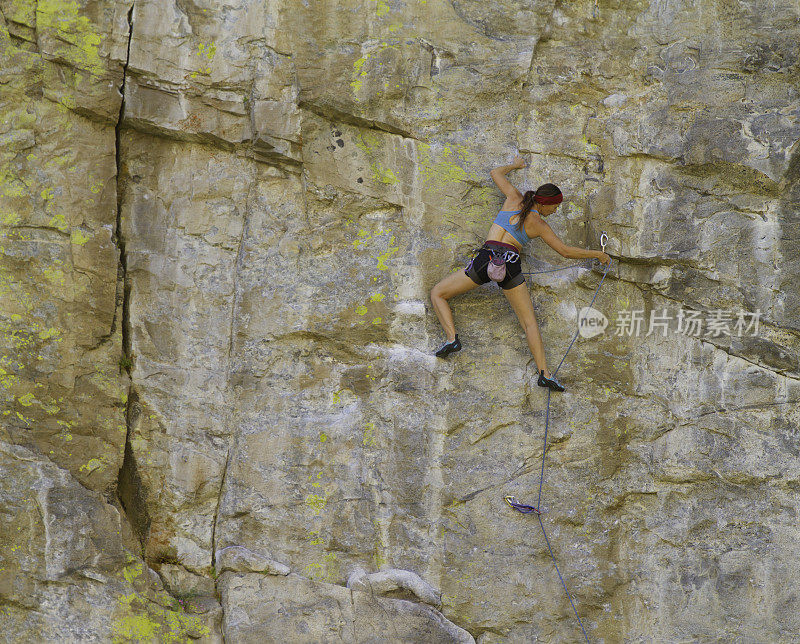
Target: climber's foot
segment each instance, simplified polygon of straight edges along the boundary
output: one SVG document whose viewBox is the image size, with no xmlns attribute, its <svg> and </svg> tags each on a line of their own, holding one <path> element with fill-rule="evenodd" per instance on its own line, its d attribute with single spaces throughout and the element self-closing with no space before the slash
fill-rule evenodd
<svg viewBox="0 0 800 644">
<path fill-rule="evenodd" d="M 540 370 L 540 372 L 537 384 L 542 387 L 548 387 L 553 390 L 561 392 L 565 391 L 565 387 L 554 377 L 548 378 L 544 376 L 544 372 Z"/>
<path fill-rule="evenodd" d="M 435 354 L 438 357 L 444 358 L 452 352 L 459 351 L 462 347 L 457 333 L 454 340 L 443 345 Z"/>
</svg>

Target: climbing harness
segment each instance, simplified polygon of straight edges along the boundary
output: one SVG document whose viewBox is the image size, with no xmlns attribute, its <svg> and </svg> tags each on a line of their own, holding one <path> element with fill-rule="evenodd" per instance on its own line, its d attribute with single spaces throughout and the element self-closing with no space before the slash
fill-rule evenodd
<svg viewBox="0 0 800 644">
<path fill-rule="evenodd" d="M 547 534 L 542 519 L 541 499 L 544 476 L 545 455 L 547 448 L 547 436 L 548 432 L 551 390 L 548 389 L 547 394 L 545 428 L 543 442 L 542 461 L 537 502 L 535 506 L 521 503 L 514 496 L 504 496 L 505 502 L 516 511 L 526 514 L 535 514 L 537 518 L 555 568 L 587 643 L 589 640 L 570 593 L 567 589 L 564 579 L 559 569 Z M 551 376 L 555 377 L 578 336 L 579 332 L 577 330 L 559 364 Z M 610 260 L 595 291 L 589 307 L 592 307 L 600 288 L 611 265 Z M 608 241 L 608 237 L 604 230 L 600 240 L 603 252 Z"/>
<path fill-rule="evenodd" d="M 490 279 L 499 283 L 506 277 L 506 263 L 514 263 L 520 258 L 520 254 L 512 250 L 506 250 L 488 247 L 484 246 L 473 249 L 470 253 L 470 261 L 467 267 L 467 271 L 471 267 L 479 252 L 484 249 L 489 252 L 489 262 L 487 266 L 487 274 Z"/>
</svg>

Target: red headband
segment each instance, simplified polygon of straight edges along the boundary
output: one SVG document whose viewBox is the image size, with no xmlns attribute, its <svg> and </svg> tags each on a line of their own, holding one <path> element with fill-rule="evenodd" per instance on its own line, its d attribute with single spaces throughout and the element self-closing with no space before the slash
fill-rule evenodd
<svg viewBox="0 0 800 644">
<path fill-rule="evenodd" d="M 563 194 L 559 193 L 559 194 L 551 196 L 535 196 L 534 198 L 537 202 L 545 205 L 558 204 L 563 201 Z"/>
</svg>

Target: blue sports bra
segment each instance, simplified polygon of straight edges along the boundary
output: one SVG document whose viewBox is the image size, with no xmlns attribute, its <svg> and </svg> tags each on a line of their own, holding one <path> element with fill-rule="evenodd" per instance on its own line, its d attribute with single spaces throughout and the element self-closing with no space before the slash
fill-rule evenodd
<svg viewBox="0 0 800 644">
<path fill-rule="evenodd" d="M 513 215 L 521 212 L 521 210 L 513 211 L 507 211 L 501 210 L 498 214 L 493 223 L 496 223 L 501 226 L 504 230 L 510 234 L 523 246 L 532 240 L 527 235 L 523 226 L 522 230 L 517 229 L 516 224 L 512 224 L 510 220 Z"/>
</svg>

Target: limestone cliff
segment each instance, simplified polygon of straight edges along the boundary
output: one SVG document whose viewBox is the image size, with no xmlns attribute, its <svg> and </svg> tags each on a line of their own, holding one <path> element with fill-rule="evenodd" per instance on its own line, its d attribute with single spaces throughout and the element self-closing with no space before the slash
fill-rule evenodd
<svg viewBox="0 0 800 644">
<path fill-rule="evenodd" d="M 522 152 L 530 165 L 508 176 L 522 190 L 556 182 L 568 199 L 548 222 L 568 245 L 597 249 L 604 230 L 614 262 L 593 304 L 610 322 L 603 334 L 577 339 L 558 375 L 569 390 L 551 397 L 543 521 L 588 637 L 596 642 L 800 642 L 798 491 L 800 467 L 800 7 L 795 0 L 226 0 L 0 0 L 0 620 L 6 641 L 561 642 L 583 638 L 534 518 L 513 512 L 502 497 L 536 500 L 543 447 L 546 399 L 515 313 L 493 283 L 451 300 L 464 350 L 443 361 L 432 356 L 443 337 L 427 295 L 434 284 L 465 263 L 504 200 L 488 172 Z M 560 361 L 603 274 L 589 266 L 527 277 L 551 367 Z M 569 262 L 534 239 L 525 271 L 562 267 Z M 678 332 L 678 311 L 694 311 L 707 323 L 700 333 Z M 759 313 L 758 329 L 734 329 L 740 312 Z M 644 320 L 639 334 L 623 323 L 633 310 Z"/>
</svg>

